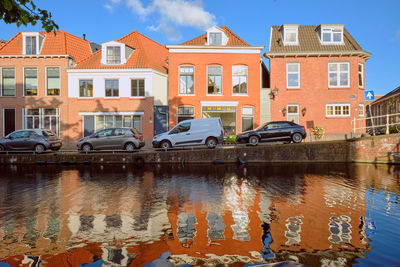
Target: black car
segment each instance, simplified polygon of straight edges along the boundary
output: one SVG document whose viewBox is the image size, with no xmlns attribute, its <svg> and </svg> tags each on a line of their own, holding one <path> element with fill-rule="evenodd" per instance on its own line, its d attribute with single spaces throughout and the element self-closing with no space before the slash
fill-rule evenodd
<svg viewBox="0 0 400 267">
<path fill-rule="evenodd" d="M 11 133 L 5 137 L 0 138 L 0 151 L 11 150 L 33 150 L 37 153 L 42 153 L 48 149 L 55 151 L 60 149 L 62 145 L 61 139 L 57 137 L 55 133 L 51 130 L 47 129 L 25 129 L 23 130 L 18 130 Z"/>
<path fill-rule="evenodd" d="M 273 122 L 268 122 L 253 130 L 247 131 L 237 135 L 236 139 L 236 143 L 248 143 L 252 145 L 256 145 L 260 142 L 280 141 L 289 142 L 299 143 L 306 138 L 306 134 L 305 127 L 297 124 L 293 122 L 285 121 L 277 121 Z"/>
</svg>

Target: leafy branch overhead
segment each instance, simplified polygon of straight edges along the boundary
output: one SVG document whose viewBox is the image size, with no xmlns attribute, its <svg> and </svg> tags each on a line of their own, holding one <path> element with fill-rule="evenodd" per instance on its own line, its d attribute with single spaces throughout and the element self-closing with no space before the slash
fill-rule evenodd
<svg viewBox="0 0 400 267">
<path fill-rule="evenodd" d="M 16 23 L 18 27 L 22 25 L 28 26 L 28 24 L 35 25 L 39 20 L 42 24 L 42 28 L 47 32 L 56 31 L 59 27 L 52 19 L 51 12 L 43 9 L 37 8 L 32 0 L 0 0 L 0 20 L 3 20 L 6 24 Z"/>
</svg>

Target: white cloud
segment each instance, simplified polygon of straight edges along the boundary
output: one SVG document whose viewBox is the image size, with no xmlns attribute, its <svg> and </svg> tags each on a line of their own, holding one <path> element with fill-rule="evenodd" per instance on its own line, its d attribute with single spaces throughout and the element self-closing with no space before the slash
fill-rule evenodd
<svg viewBox="0 0 400 267">
<path fill-rule="evenodd" d="M 201 1 L 202 0 L 126 0 L 126 3 L 129 8 L 143 20 L 146 20 L 149 15 L 159 16 L 156 23 L 147 27 L 149 30 L 156 31 L 161 31 L 171 40 L 178 40 L 181 36 L 181 35 L 178 29 L 181 26 L 187 26 L 203 30 L 204 30 L 216 24 L 216 16 L 205 10 Z M 110 1 L 104 6 L 111 11 L 122 1 L 120 0 L 108 0 Z"/>
</svg>

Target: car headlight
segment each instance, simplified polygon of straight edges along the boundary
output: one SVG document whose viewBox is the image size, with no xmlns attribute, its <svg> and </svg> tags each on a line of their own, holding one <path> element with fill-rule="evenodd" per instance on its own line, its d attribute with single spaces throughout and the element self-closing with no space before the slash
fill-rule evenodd
<svg viewBox="0 0 400 267">
<path fill-rule="evenodd" d="M 248 137 L 250 135 L 247 133 L 240 135 L 240 137 Z"/>
</svg>

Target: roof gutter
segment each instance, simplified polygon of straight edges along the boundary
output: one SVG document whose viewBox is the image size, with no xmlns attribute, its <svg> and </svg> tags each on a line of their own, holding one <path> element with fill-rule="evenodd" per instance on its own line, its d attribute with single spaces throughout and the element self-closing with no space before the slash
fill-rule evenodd
<svg viewBox="0 0 400 267">
<path fill-rule="evenodd" d="M 69 55 L 65 54 L 60 54 L 62 55 L 0 55 L 0 58 L 73 58 Z"/>
<path fill-rule="evenodd" d="M 268 52 L 264 53 L 264 57 L 268 58 L 269 59 L 275 57 L 295 57 L 322 56 L 361 56 L 366 59 L 370 59 L 369 58 L 372 54 L 368 52 L 364 51 L 351 51 L 331 52 L 326 52 L 322 51 L 320 52 Z"/>
<path fill-rule="evenodd" d="M 213 46 L 209 45 L 199 46 L 178 45 L 166 45 L 166 48 L 169 49 L 230 49 L 247 50 L 252 49 L 256 50 L 260 50 L 264 49 L 264 46 Z"/>
</svg>

